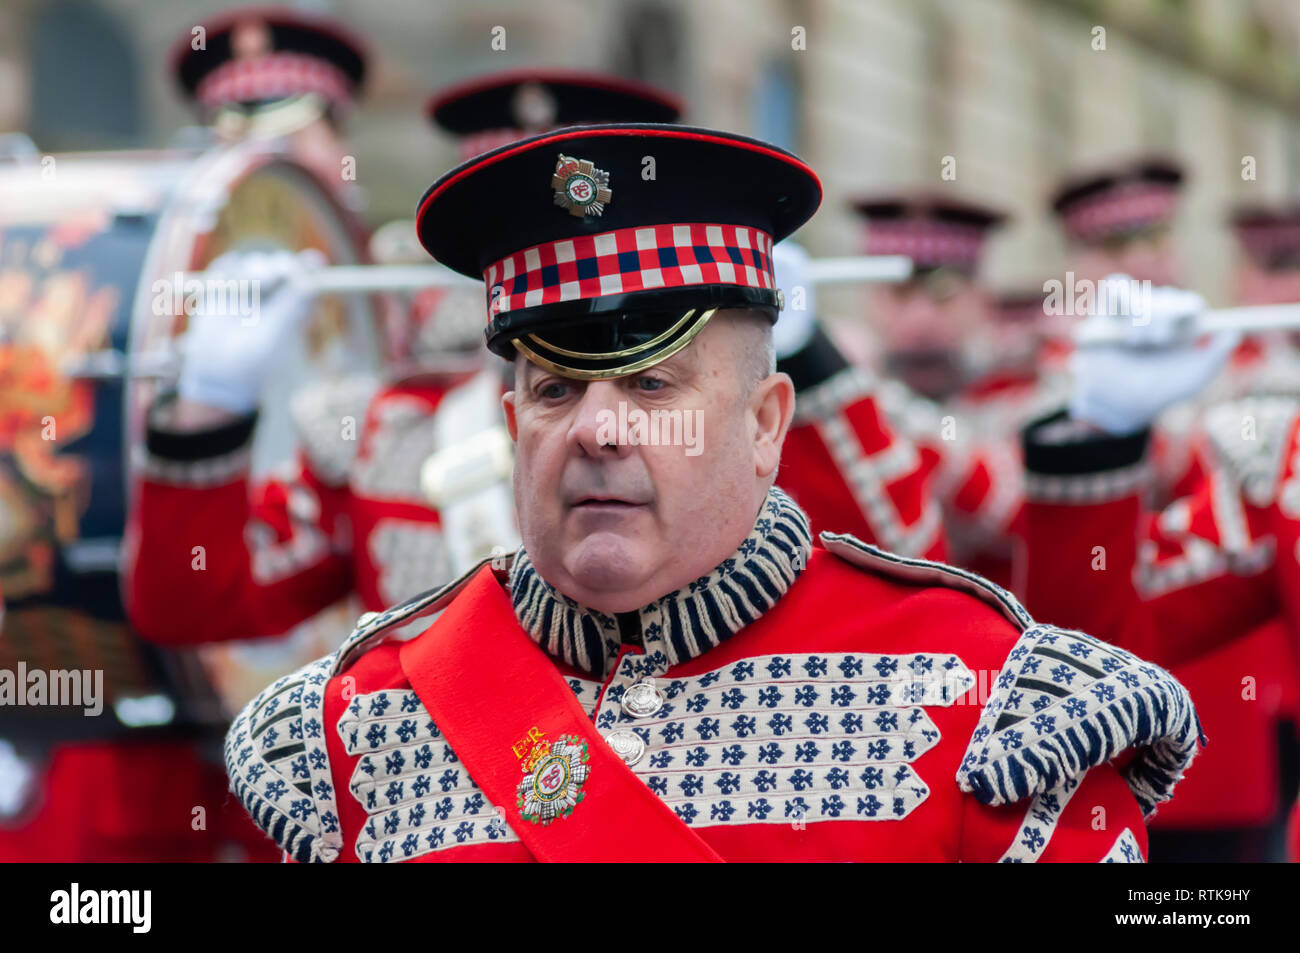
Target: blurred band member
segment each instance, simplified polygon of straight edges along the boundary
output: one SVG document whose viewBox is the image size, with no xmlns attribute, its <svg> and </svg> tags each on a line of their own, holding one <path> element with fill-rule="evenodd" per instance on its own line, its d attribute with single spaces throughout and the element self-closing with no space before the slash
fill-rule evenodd
<svg viewBox="0 0 1300 953">
<path fill-rule="evenodd" d="M 879 402 L 891 425 L 918 447 L 930 478 L 930 492 L 940 505 L 950 559 L 958 565 L 977 569 L 1009 588 L 1011 532 L 1022 498 L 1022 477 L 1015 442 L 1006 434 L 989 431 L 962 406 L 963 395 L 977 377 L 973 346 L 986 329 L 987 295 L 979 281 L 978 269 L 990 232 L 1006 219 L 1002 213 L 962 199 L 940 195 L 907 193 L 856 200 L 852 207 L 865 220 L 865 250 L 868 254 L 906 255 L 914 261 L 914 275 L 908 283 L 870 287 L 874 331 L 879 339 L 881 374 Z"/>
<path fill-rule="evenodd" d="M 263 383 L 274 370 L 278 344 L 303 316 L 307 303 L 292 280 L 304 263 L 282 256 L 265 256 L 255 264 L 282 289 L 262 302 L 258 325 L 232 329 L 221 319 L 198 319 L 176 395 L 161 402 L 153 414 L 135 518 L 140 544 L 129 576 L 128 605 L 144 636 L 165 645 L 277 636 L 351 593 L 371 612 L 454 577 L 456 567 L 513 547 L 517 532 L 509 502 L 510 455 L 500 442 L 502 378 L 496 366 L 476 373 L 474 360 L 460 362 L 461 374 L 448 374 L 449 356 L 476 350 L 457 315 L 465 297 L 453 291 L 429 297 L 412 334 L 412 361 L 389 380 L 359 379 L 298 394 L 292 406 L 302 445 L 294 477 L 251 486 L 247 458 Z M 520 127 L 536 121 L 606 119 L 614 109 L 627 121 L 675 119 L 678 107 L 671 95 L 604 75 L 538 72 L 486 78 L 434 97 L 429 112 L 458 137 Z M 213 556 L 206 573 L 191 572 L 189 552 L 198 539 Z M 441 455 L 432 480 L 438 505 L 430 504 L 428 463 L 440 452 L 464 446 L 464 452 Z"/>
<path fill-rule="evenodd" d="M 353 179 L 344 175 L 344 159 L 350 152 L 342 136 L 342 126 L 361 91 L 366 77 L 368 53 L 362 41 L 338 21 L 285 6 L 230 9 L 179 36 L 171 53 L 171 68 L 181 91 L 221 140 L 278 139 L 295 159 L 314 172 L 350 210 L 359 211 L 363 202 Z"/>
</svg>

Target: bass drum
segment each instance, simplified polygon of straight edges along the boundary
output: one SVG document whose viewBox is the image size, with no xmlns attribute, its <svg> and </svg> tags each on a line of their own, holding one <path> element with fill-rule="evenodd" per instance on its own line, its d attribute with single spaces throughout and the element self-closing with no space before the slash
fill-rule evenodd
<svg viewBox="0 0 1300 953">
<path fill-rule="evenodd" d="M 276 150 L 273 142 L 251 141 L 205 155 L 165 211 L 146 270 L 155 277 L 153 286 L 140 285 L 135 303 L 131 346 L 136 364 L 145 369 L 166 360 L 185 325 L 181 271 L 199 272 L 227 251 L 318 249 L 332 265 L 359 264 L 367 255 L 368 233 L 345 211 L 340 199 L 304 168 Z M 292 473 L 298 440 L 288 411 L 292 395 L 304 386 L 325 387 L 332 381 L 359 374 L 376 375 L 394 354 L 384 329 L 393 327 L 384 310 L 390 300 L 352 295 L 317 298 L 313 314 L 277 361 L 276 370 L 264 391 L 252 451 L 253 478 Z M 281 638 L 223 642 L 195 649 L 205 675 L 215 690 L 221 717 L 228 719 L 270 682 L 334 650 L 349 631 L 360 609 L 353 600 L 347 600 L 320 613 Z M 146 373 L 133 376 L 128 408 L 133 445 L 143 442 L 146 415 L 160 388 L 159 380 Z"/>
<path fill-rule="evenodd" d="M 166 366 L 176 338 L 184 329 L 185 273 L 201 271 L 226 251 L 319 249 L 331 264 L 360 264 L 365 254 L 367 234 L 319 179 L 265 142 L 244 143 L 204 155 L 165 208 L 144 268 L 153 281 L 139 285 L 133 308 L 130 349 L 138 369 L 129 396 L 130 435 L 136 443 L 143 440 L 146 412 L 160 389 L 152 368 Z M 388 350 L 381 343 L 378 301 L 360 296 L 324 296 L 317 300 L 313 315 L 280 358 L 263 397 L 253 449 L 253 474 L 260 477 L 292 461 L 296 443 L 288 412 L 289 398 L 302 386 L 361 373 L 377 373 Z"/>
<path fill-rule="evenodd" d="M 172 286 L 228 249 L 319 249 L 332 264 L 362 261 L 365 235 L 328 187 L 270 143 L 246 143 L 214 150 L 69 154 L 0 167 L 0 590 L 6 603 L 0 642 L 0 670 L 102 673 L 104 717 L 86 718 L 81 707 L 46 703 L 19 709 L 22 718 L 7 718 L 3 737 L 21 745 L 217 724 L 247 685 L 287 660 L 263 661 L 244 672 L 236 650 L 177 654 L 154 649 L 129 631 L 121 599 L 122 543 L 130 492 L 129 461 L 143 442 L 147 409 L 180 369 L 174 345 L 185 320 Z M 254 472 L 265 473 L 292 461 L 296 444 L 288 415 L 288 395 L 304 383 L 380 370 L 384 353 L 377 300 L 323 297 L 284 357 L 260 416 L 254 444 Z M 331 651 L 352 616 L 341 608 L 310 623 L 279 647 L 292 658 Z"/>
</svg>

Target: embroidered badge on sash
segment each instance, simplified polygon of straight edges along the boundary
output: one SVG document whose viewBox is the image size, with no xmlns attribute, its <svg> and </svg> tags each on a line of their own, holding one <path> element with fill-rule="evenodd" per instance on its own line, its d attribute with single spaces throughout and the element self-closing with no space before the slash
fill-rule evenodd
<svg viewBox="0 0 1300 953">
<path fill-rule="evenodd" d="M 603 214 L 604 208 L 612 199 L 612 192 L 609 188 L 609 173 L 595 168 L 591 161 L 571 157 L 560 154 L 550 186 L 554 189 L 554 200 L 556 205 L 566 209 L 574 216 L 581 217 L 588 215 L 599 216 Z"/>
<path fill-rule="evenodd" d="M 523 763 L 525 778 L 519 783 L 517 803 L 523 818 L 531 822 L 546 825 L 557 819 L 569 816 L 575 807 L 585 796 L 582 787 L 589 773 L 587 743 L 573 736 L 562 735 L 554 742 L 535 745 Z"/>
</svg>

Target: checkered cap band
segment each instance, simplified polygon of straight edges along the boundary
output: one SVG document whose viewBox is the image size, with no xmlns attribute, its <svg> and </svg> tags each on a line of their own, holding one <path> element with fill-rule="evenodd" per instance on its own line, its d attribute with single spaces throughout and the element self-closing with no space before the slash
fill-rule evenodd
<svg viewBox="0 0 1300 953">
<path fill-rule="evenodd" d="M 233 60 L 220 66 L 202 80 L 196 90 L 196 97 L 201 106 L 218 107 L 229 104 L 274 99 L 309 93 L 319 94 L 326 102 L 338 106 L 351 101 L 351 84 L 346 73 L 321 58 L 295 53 L 283 52 L 246 60 Z"/>
<path fill-rule="evenodd" d="M 757 229 L 745 226 L 694 223 L 633 227 L 541 244 L 513 254 L 484 271 L 489 316 L 537 306 L 631 292 L 702 285 L 730 285 L 766 289 L 775 288 L 772 260 L 772 237 Z"/>
<path fill-rule="evenodd" d="M 1300 251 L 1300 224 L 1289 222 L 1264 222 L 1239 225 L 1236 229 L 1238 240 L 1251 258 L 1263 261 L 1267 261 L 1281 255 L 1293 255 Z"/>
<path fill-rule="evenodd" d="M 865 252 L 872 255 L 904 255 L 910 257 L 917 267 L 954 267 L 971 270 L 977 266 L 984 244 L 986 229 L 978 225 L 929 219 L 874 220 L 868 225 Z"/>
<path fill-rule="evenodd" d="M 1063 212 L 1062 221 L 1067 236 L 1078 241 L 1089 242 L 1134 229 L 1160 225 L 1173 219 L 1179 191 L 1169 184 L 1144 182 L 1129 182 L 1107 191 L 1085 197 L 1067 207 Z"/>
</svg>

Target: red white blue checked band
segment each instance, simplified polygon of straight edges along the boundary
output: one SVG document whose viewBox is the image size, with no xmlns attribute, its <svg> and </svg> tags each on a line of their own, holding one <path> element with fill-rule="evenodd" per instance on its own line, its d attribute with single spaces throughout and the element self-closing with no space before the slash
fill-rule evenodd
<svg viewBox="0 0 1300 953">
<path fill-rule="evenodd" d="M 273 99 L 307 93 L 318 93 L 325 101 L 337 106 L 347 103 L 351 97 L 349 80 L 343 71 L 318 57 L 286 52 L 269 54 L 255 59 L 229 61 L 219 67 L 201 81 L 196 91 L 196 97 L 203 106 L 216 107 L 234 103 Z"/>
<path fill-rule="evenodd" d="M 1165 223 L 1173 217 L 1178 199 L 1178 189 L 1171 184 L 1138 182 L 1126 184 L 1117 188 L 1081 199 L 1064 210 L 1062 224 L 1068 236 L 1079 241 L 1089 241 L 1127 229 Z"/>
<path fill-rule="evenodd" d="M 776 288 L 771 257 L 772 237 L 756 228 L 744 226 L 691 223 L 628 228 L 541 244 L 518 252 L 490 266 L 484 273 L 489 315 L 543 305 L 643 290 L 724 284 L 767 289 Z"/>
</svg>

